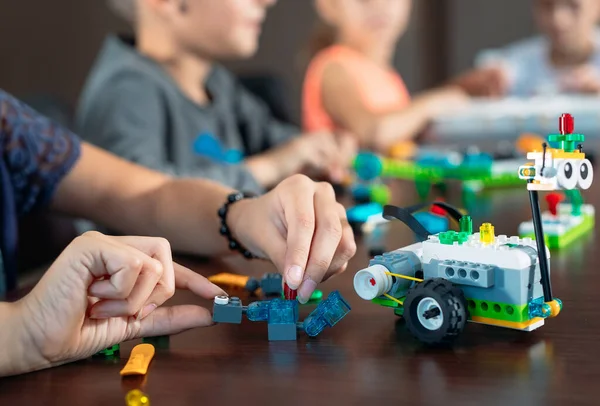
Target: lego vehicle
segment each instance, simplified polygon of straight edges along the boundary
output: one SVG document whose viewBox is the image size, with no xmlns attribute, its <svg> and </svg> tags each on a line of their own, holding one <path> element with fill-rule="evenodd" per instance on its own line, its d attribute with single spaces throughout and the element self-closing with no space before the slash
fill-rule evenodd
<svg viewBox="0 0 600 406">
<path fill-rule="evenodd" d="M 412 216 L 411 211 L 392 206 L 384 206 L 384 218 L 402 220 L 421 238 L 421 242 L 374 257 L 366 268 L 357 272 L 354 278 L 354 289 L 362 299 L 395 309 L 395 313 L 404 317 L 409 331 L 420 341 L 430 344 L 451 343 L 463 330 L 468 321 L 531 332 L 545 324 L 545 319 L 558 316 L 562 308 L 562 301 L 553 297 L 550 276 L 549 261 L 550 253 L 545 245 L 539 203 L 538 190 L 574 189 L 577 185 L 584 190 L 590 187 L 593 170 L 581 152 L 573 154 L 568 144 L 560 151 L 553 151 L 553 160 L 549 158 L 544 144 L 540 160 L 533 166 L 529 165 L 519 168 L 519 177 L 527 180 L 536 239 L 504 236 L 495 236 L 494 227 L 489 223 L 482 224 L 478 233 L 473 233 L 472 219 L 455 211 L 447 210 L 450 215 L 459 220 L 460 230 L 431 234 Z M 560 122 L 562 134 L 566 140 L 579 138 L 566 136 L 569 117 L 562 116 Z"/>
</svg>

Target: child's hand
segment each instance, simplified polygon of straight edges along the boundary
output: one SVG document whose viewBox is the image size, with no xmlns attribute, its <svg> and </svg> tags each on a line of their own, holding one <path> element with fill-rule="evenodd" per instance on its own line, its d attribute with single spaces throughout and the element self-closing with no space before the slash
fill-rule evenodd
<svg viewBox="0 0 600 406">
<path fill-rule="evenodd" d="M 431 119 L 457 111 L 465 107 L 469 103 L 469 98 L 460 88 L 453 86 L 449 86 L 431 91 L 422 96 L 418 102 L 424 104 L 429 116 Z"/>
<path fill-rule="evenodd" d="M 296 175 L 281 182 L 275 189 L 259 198 L 239 201 L 230 207 L 228 222 L 234 238 L 256 255 L 270 259 L 276 266 L 292 289 L 298 289 L 298 297 L 301 302 L 308 301 L 317 284 L 346 269 L 348 261 L 357 251 L 352 231 L 347 221 L 345 209 L 341 204 L 337 203 L 334 191 L 329 183 L 316 183 L 302 175 Z"/>
<path fill-rule="evenodd" d="M 489 67 L 472 70 L 452 80 L 451 84 L 459 87 L 471 97 L 500 97 L 506 94 L 509 84 L 507 72 L 500 66 Z"/>
<path fill-rule="evenodd" d="M 595 94 L 600 94 L 600 74 L 597 69 L 592 66 L 586 65 L 570 71 L 561 79 L 560 84 L 563 91 L 572 93 Z"/>
<path fill-rule="evenodd" d="M 211 313 L 207 309 L 194 305 L 166 308 L 160 306 L 173 295 L 176 288 L 188 289 L 201 297 L 211 299 L 224 292 L 201 276 L 173 262 L 170 246 L 164 239 L 144 237 L 109 237 L 96 232 L 90 232 L 74 240 L 57 259 L 31 293 L 15 305 L 23 324 L 21 343 L 28 349 L 20 372 L 40 369 L 88 357 L 112 345 L 136 338 L 174 334 L 190 328 L 212 325 Z"/>
</svg>

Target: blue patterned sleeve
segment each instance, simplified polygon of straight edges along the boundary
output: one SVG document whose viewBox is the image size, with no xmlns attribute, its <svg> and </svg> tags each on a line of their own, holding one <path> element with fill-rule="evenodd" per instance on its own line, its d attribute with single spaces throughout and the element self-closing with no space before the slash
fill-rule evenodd
<svg viewBox="0 0 600 406">
<path fill-rule="evenodd" d="M 80 142 L 77 136 L 46 118 L 8 94 L 0 90 L 0 151 L 4 165 L 8 168 L 9 176 L 14 192 L 17 214 L 22 215 L 49 203 L 60 181 L 71 169 L 80 156 Z"/>
</svg>

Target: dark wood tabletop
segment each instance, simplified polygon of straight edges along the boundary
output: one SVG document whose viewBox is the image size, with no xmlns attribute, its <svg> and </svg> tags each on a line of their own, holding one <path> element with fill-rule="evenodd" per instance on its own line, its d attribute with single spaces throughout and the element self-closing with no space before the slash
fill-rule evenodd
<svg viewBox="0 0 600 406">
<path fill-rule="evenodd" d="M 433 405 L 557 405 L 600 404 L 596 386 L 600 378 L 600 316 L 597 310 L 600 286 L 600 269 L 598 265 L 599 240 L 593 231 L 589 237 L 560 252 L 553 252 L 551 260 L 554 295 L 563 300 L 564 308 L 559 317 L 547 321 L 541 329 L 528 333 L 470 323 L 451 349 L 430 349 L 414 340 L 392 310 L 361 300 L 352 289 L 353 275 L 368 264 L 369 256 L 359 239 L 358 252 L 345 273 L 320 286 L 326 294 L 337 288 L 353 307 L 351 313 L 337 325 L 312 340 L 300 334 L 296 342 L 268 342 L 266 324 L 245 321 L 240 325 L 222 325 L 190 331 L 171 337 L 168 348 L 158 349 L 146 379 L 121 380 L 119 372 L 136 342 L 122 344 L 120 358 L 115 360 L 90 359 L 45 371 L 0 380 L 0 405 L 124 405 L 125 392 L 138 387 L 149 395 L 152 405 Z M 516 235 L 518 223 L 531 218 L 528 196 L 524 188 L 498 190 L 464 200 L 458 188 L 452 187 L 447 201 L 470 209 L 476 227 L 487 220 L 495 225 L 496 234 Z M 273 268 L 268 264 L 235 259 L 229 263 L 186 261 L 197 271 L 205 275 L 231 270 L 259 276 Z M 394 224 L 388 236 L 388 250 L 411 244 L 414 238 L 405 226 Z M 413 185 L 403 182 L 394 191 L 394 204 L 412 205 L 417 199 Z M 211 303 L 199 300 L 188 293 L 178 291 L 171 303 L 202 303 L 210 308 Z M 600 201 L 600 189 L 596 183 L 585 195 L 587 201 L 595 205 Z M 313 307 L 301 307 L 301 317 L 305 317 Z"/>
</svg>

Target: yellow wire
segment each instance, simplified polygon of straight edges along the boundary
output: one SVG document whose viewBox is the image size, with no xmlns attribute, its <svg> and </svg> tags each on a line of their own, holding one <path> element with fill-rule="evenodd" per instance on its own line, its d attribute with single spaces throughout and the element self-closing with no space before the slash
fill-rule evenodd
<svg viewBox="0 0 600 406">
<path fill-rule="evenodd" d="M 419 282 L 423 282 L 423 279 L 420 279 L 407 276 L 398 274 L 391 273 L 389 272 L 385 272 L 386 275 L 394 276 L 397 277 L 414 281 Z"/>
<path fill-rule="evenodd" d="M 403 305 L 403 301 L 401 301 L 393 297 L 388 294 L 384 294 L 384 296 L 391 300 L 400 304 L 401 305 Z"/>
</svg>

